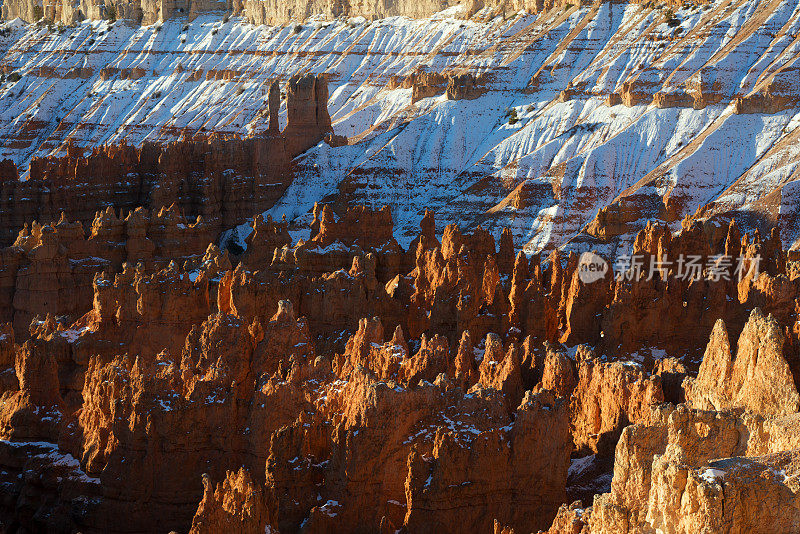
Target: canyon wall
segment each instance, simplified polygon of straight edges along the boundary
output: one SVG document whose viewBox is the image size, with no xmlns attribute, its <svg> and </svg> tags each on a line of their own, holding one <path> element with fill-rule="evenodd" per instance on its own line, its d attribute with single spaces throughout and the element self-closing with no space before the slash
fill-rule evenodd
<svg viewBox="0 0 800 534">
<path fill-rule="evenodd" d="M 489 532 L 501 533 L 782 532 L 795 528 L 799 506 L 800 274 L 798 239 L 797 151 L 796 3 L 746 0 L 665 6 L 617 2 L 516 4 L 344 4 L 240 3 L 223 8 L 256 22 L 298 22 L 263 28 L 223 15 L 217 3 L 114 3 L 117 17 L 146 25 L 75 20 L 109 18 L 112 4 L 46 4 L 41 14 L 73 26 L 7 22 L 0 33 L 0 178 L 0 409 L 0 530 L 84 532 Z M 629 267 L 586 280 L 578 253 L 594 249 L 611 263 L 620 254 L 661 261 L 696 255 L 702 267 L 699 278 L 679 277 L 677 263 L 667 263 L 652 276 Z M 713 278 L 726 257 L 758 268 Z M 38 15 L 32 3 L 4 3 L 5 17 Z M 360 14 L 372 20 L 303 20 L 317 11 L 330 18 Z"/>
<path fill-rule="evenodd" d="M 231 9 L 229 2 L 218 0 L 162 0 L 158 1 L 144 0 L 121 0 L 105 2 L 94 0 L 82 0 L 78 2 L 71 2 L 67 0 L 11 0 L 2 4 L 2 16 L 4 20 L 20 19 L 27 22 L 36 22 L 43 19 L 51 23 L 71 25 L 87 19 L 116 21 L 123 20 L 128 23 L 149 25 L 176 17 L 193 19 L 200 14 L 209 13 L 219 14 L 220 17 Z"/>
<path fill-rule="evenodd" d="M 514 13 L 521 10 L 540 12 L 546 3 L 541 0 L 490 1 L 474 0 L 463 1 L 453 0 L 406 0 L 347 2 L 339 0 L 295 0 L 291 2 L 282 2 L 275 0 L 171 0 L 156 2 L 145 0 L 120 0 L 102 3 L 97 0 L 82 0 L 78 3 L 50 0 L 42 3 L 37 0 L 10 0 L 3 4 L 2 14 L 5 21 L 19 18 L 27 22 L 35 22 L 43 18 L 56 23 L 71 24 L 87 19 L 122 20 L 135 24 L 147 25 L 165 21 L 171 18 L 187 18 L 190 22 L 200 15 L 210 13 L 220 16 L 244 16 L 247 20 L 256 24 L 281 24 L 301 22 L 312 17 L 334 20 L 340 17 L 363 17 L 369 20 L 398 16 L 421 18 L 430 16 L 449 7 L 458 6 L 461 16 L 466 18 L 483 9 L 494 14 Z"/>
<path fill-rule="evenodd" d="M 721 239 L 711 239 L 696 220 L 675 237 L 662 225 L 649 225 L 637 235 L 635 253 L 684 252 L 712 255 L 735 252 L 765 259 L 762 273 L 728 281 L 647 280 L 646 275 L 582 281 L 576 255 L 525 256 L 506 230 L 498 242 L 481 227 L 469 232 L 450 224 L 438 236 L 433 212 L 426 213 L 412 247 L 405 251 L 395 239 L 391 209 L 348 208 L 338 214 L 328 205 L 315 205 L 308 240 L 292 242 L 288 221 L 256 216 L 239 258 L 207 245 L 210 233 L 202 221 L 188 225 L 175 207 L 149 215 L 141 208 L 121 220 L 110 210 L 97 214 L 88 238 L 79 223 L 29 226 L 2 255 L 20 261 L 15 282 L 4 285 L 15 310 L 0 335 L 0 477 L 6 491 L 0 521 L 17 528 L 91 532 L 177 531 L 308 532 L 372 531 L 477 532 L 638 532 L 647 525 L 681 533 L 738 506 L 761 510 L 755 525 L 750 514 L 731 516 L 734 525 L 775 528 L 796 520 L 794 419 L 798 412 L 798 268 L 779 247 L 778 236 L 742 235 L 733 220 Z M 756 508 L 754 486 L 787 505 L 777 510 Z M 698 505 L 672 506 L 681 499 Z"/>
<path fill-rule="evenodd" d="M 482 225 L 497 240 L 505 227 L 529 253 L 560 248 L 581 252 L 595 248 L 611 256 L 627 251 L 648 219 L 658 219 L 677 232 L 686 215 L 700 220 L 737 218 L 742 228 L 764 232 L 776 225 L 787 250 L 798 240 L 797 119 L 796 51 L 790 37 L 799 31 L 793 3 L 749 0 L 679 5 L 616 2 L 548 4 L 520 13 L 508 8 L 503 16 L 490 5 L 472 14 L 465 4 L 425 18 L 301 20 L 285 25 L 257 26 L 240 17 L 205 14 L 142 26 L 91 20 L 64 27 L 6 22 L 0 44 L 0 157 L 14 162 L 23 180 L 31 173 L 33 159 L 80 153 L 83 158 L 104 146 L 166 144 L 198 135 L 251 138 L 270 134 L 266 116 L 272 83 L 312 72 L 325 76 L 329 90 L 322 91 L 336 135 L 294 160 L 294 180 L 268 212 L 277 220 L 285 213 L 294 232 L 306 231 L 315 201 L 353 207 L 390 205 L 395 215 L 395 237 L 404 248 L 413 241 L 426 208 L 434 209 L 440 229 L 453 221 L 470 230 Z M 276 122 L 284 130 L 294 109 L 285 88 L 277 95 Z M 231 7 L 265 11 L 266 3 Z M 399 4 L 377 3 L 374 15 Z"/>
<path fill-rule="evenodd" d="M 10 244 L 19 228 L 34 221 L 55 222 L 62 214 L 70 220 L 80 222 L 88 229 L 98 211 L 110 207 L 118 213 L 128 213 L 139 207 L 155 210 L 173 205 L 186 216 L 201 219 L 213 239 L 224 229 L 243 223 L 257 213 L 269 209 L 281 196 L 292 180 L 291 159 L 314 145 L 332 132 L 326 107 L 327 91 L 325 80 L 314 75 L 290 79 L 287 97 L 288 106 L 292 109 L 287 127 L 280 133 L 276 115 L 280 90 L 276 81 L 271 88 L 267 108 L 273 111 L 269 129 L 264 133 L 242 139 L 237 136 L 199 135 L 165 145 L 146 143 L 137 148 L 124 144 L 98 147 L 86 156 L 81 149 L 68 145 L 64 156 L 35 158 L 31 161 L 27 179 L 21 182 L 19 170 L 11 160 L 5 160 L 1 166 L 2 196 L 0 203 L 0 244 Z"/>
</svg>

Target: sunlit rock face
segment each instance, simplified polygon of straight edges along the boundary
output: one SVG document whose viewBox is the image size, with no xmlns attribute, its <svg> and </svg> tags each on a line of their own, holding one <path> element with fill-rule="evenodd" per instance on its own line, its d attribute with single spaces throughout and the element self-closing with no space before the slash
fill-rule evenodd
<svg viewBox="0 0 800 534">
<path fill-rule="evenodd" d="M 5 2 L 0 44 L 0 480 L 0 525 L 25 532 L 398 532 L 593 533 L 788 532 L 799 523 L 800 269 L 797 241 L 797 5 L 785 2 L 741 1 L 665 7 L 620 2 L 445 3 L 207 2 L 46 4 Z M 651 277 L 600 271 L 587 280 L 580 253 L 594 249 L 600 262 L 631 253 L 647 260 L 694 255 L 710 270 L 724 257 L 761 262 L 761 271 L 723 279 L 677 277 L 674 265 Z"/>
<path fill-rule="evenodd" d="M 635 251 L 681 250 L 706 254 L 739 251 L 763 253 L 765 272 L 758 277 L 715 283 L 581 278 L 577 254 L 526 257 L 506 230 L 497 243 L 488 231 L 448 225 L 438 240 L 433 211 L 423 217 L 411 252 L 396 242 L 392 209 L 357 206 L 336 214 L 330 204 L 315 204 L 307 240 L 292 240 L 288 221 L 254 216 L 241 255 L 216 247 L 208 224 L 188 221 L 173 207 L 154 214 L 140 208 L 120 219 L 111 208 L 96 214 L 88 237 L 77 221 L 25 226 L 12 246 L 2 248 L 4 325 L 0 326 L 0 480 L 6 489 L 0 520 L 32 529 L 91 532 L 174 531 L 213 532 L 464 532 L 611 532 L 689 532 L 709 523 L 720 531 L 784 531 L 797 520 L 798 391 L 796 383 L 800 285 L 796 266 L 776 244 L 777 236 L 741 235 L 734 221 L 714 247 L 696 239 L 697 222 L 673 239 L 663 225 L 649 225 L 634 238 Z M 763 503 L 762 495 L 781 505 L 777 510 Z M 690 307 L 674 295 L 692 295 Z"/>
</svg>

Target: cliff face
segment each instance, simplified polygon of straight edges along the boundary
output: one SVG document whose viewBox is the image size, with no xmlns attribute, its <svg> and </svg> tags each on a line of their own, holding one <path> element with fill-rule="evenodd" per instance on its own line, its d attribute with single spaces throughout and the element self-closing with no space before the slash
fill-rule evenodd
<svg viewBox="0 0 800 534">
<path fill-rule="evenodd" d="M 3 20 L 19 18 L 27 22 L 35 22 L 42 18 L 58 23 L 71 24 L 87 19 L 125 20 L 135 24 L 152 24 L 174 18 L 193 20 L 198 16 L 209 13 L 242 16 L 256 24 L 283 24 L 295 21 L 302 21 L 312 17 L 334 20 L 341 17 L 363 17 L 370 20 L 399 16 L 414 18 L 427 17 L 454 5 L 462 16 L 467 17 L 485 8 L 495 14 L 518 11 L 524 9 L 534 12 L 541 11 L 544 5 L 553 3 L 534 0 L 508 2 L 502 1 L 414 0 L 343 2 L 339 0 L 294 0 L 290 2 L 279 2 L 275 0 L 238 0 L 234 2 L 225 2 L 218 0 L 170 0 L 157 3 L 145 0 L 120 0 L 102 3 L 97 0 L 83 0 L 78 3 L 71 3 L 64 0 L 40 4 L 33 0 L 12 0 L 3 4 Z"/>
<path fill-rule="evenodd" d="M 664 532 L 686 533 L 702 529 L 712 532 L 772 532 L 792 529 L 798 518 L 796 505 L 800 497 L 795 479 L 798 441 L 785 439 L 786 434 L 796 428 L 796 418 L 770 421 L 724 412 L 710 412 L 671 406 L 654 410 L 649 421 L 626 428 L 617 446 L 611 492 L 596 497 L 591 507 L 583 510 L 578 503 L 560 509 L 550 533 L 633 533 L 658 529 Z"/>
<path fill-rule="evenodd" d="M 242 7 L 241 12 L 248 20 L 256 24 L 283 24 L 293 21 L 302 21 L 314 15 L 321 15 L 328 20 L 333 20 L 340 17 L 363 17 L 369 20 L 398 16 L 417 18 L 426 17 L 451 6 L 458 5 L 459 2 L 451 0 L 423 0 L 419 1 L 397 0 L 392 0 L 385 2 L 366 1 L 356 2 L 343 2 L 339 0 L 314 0 L 310 2 L 303 0 L 295 0 L 288 2 L 284 2 L 273 0 L 245 0 L 241 2 Z"/>
<path fill-rule="evenodd" d="M 277 200 L 269 212 L 278 221 L 285 213 L 294 232 L 306 228 L 314 202 L 335 199 L 337 206 L 390 205 L 395 215 L 395 238 L 407 248 L 427 208 L 435 211 L 440 229 L 453 221 L 469 231 L 480 225 L 497 240 L 505 227 L 530 253 L 562 246 L 580 252 L 594 247 L 610 256 L 626 251 L 647 219 L 659 219 L 677 232 L 684 217 L 725 221 L 733 215 L 749 229 L 777 226 L 785 249 L 798 240 L 796 179 L 797 93 L 794 49 L 789 43 L 799 26 L 790 2 L 711 2 L 700 8 L 676 3 L 666 10 L 643 3 L 478 3 L 453 6 L 446 12 L 415 19 L 379 17 L 447 7 L 417 2 L 336 3 L 249 2 L 230 6 L 233 13 L 251 13 L 254 21 L 293 22 L 282 26 L 255 26 L 236 16 L 229 19 L 207 14 L 140 27 L 89 20 L 62 28 L 9 23 L 0 41 L 0 67 L 6 78 L 0 101 L 0 158 L 12 159 L 25 179 L 34 157 L 66 155 L 70 141 L 83 158 L 101 146 L 164 144 L 198 134 L 249 137 L 277 131 L 266 120 L 267 107 L 275 111 L 273 126 L 290 127 L 289 156 L 313 144 L 305 134 L 307 124 L 327 125 L 323 99 L 336 133 L 329 144 L 313 147 L 294 163 L 294 178 L 288 189 L 272 188 Z M 293 76 L 310 72 L 325 75 L 327 91 L 315 82 L 290 83 Z M 314 14 L 378 16 L 377 20 L 316 20 Z M 220 188 L 219 194 L 236 197 L 251 190 L 245 185 Z M 20 191 L 14 204 L 40 203 L 36 196 Z M 285 100 L 271 90 L 276 79 L 287 85 Z"/>
<path fill-rule="evenodd" d="M 56 221 L 60 213 L 88 227 L 97 211 L 110 206 L 123 213 L 141 206 L 155 210 L 173 205 L 188 216 L 202 218 L 212 240 L 223 229 L 242 223 L 257 213 L 270 208 L 281 196 L 292 180 L 290 160 L 318 142 L 332 130 L 326 108 L 327 86 L 324 79 L 311 76 L 290 79 L 287 101 L 292 111 L 288 125 L 282 134 L 276 127 L 280 92 L 276 81 L 269 92 L 268 109 L 272 109 L 271 128 L 262 134 L 243 139 L 236 136 L 198 136 L 164 145 L 148 143 L 136 148 L 125 144 L 97 147 L 87 155 L 70 143 L 63 157 L 32 158 L 26 181 L 18 181 L 19 172 L 13 162 L 6 160 L 3 170 L 2 187 L 3 198 L 0 204 L 0 224 L 5 232 L 0 238 L 8 244 L 18 228 L 33 221 Z"/>
<path fill-rule="evenodd" d="M 118 0 L 111 2 L 101 2 L 97 0 L 82 0 L 78 2 L 71 2 L 67 0 L 40 2 L 33 0 L 12 0 L 2 5 L 2 15 L 4 20 L 13 20 L 17 18 L 27 22 L 37 22 L 43 18 L 49 22 L 70 25 L 87 19 L 94 20 L 123 20 L 129 23 L 147 25 L 164 21 L 170 18 L 188 18 L 192 20 L 202 13 L 223 13 L 230 9 L 230 3 L 218 0 L 170 0 L 155 2 L 148 0 Z"/>
<path fill-rule="evenodd" d="M 166 22 L 148 26 L 86 21 L 64 28 L 8 23 L 0 32 L 0 178 L 0 356 L 0 530 L 84 532 L 482 532 L 511 533 L 768 532 L 792 531 L 798 521 L 800 273 L 796 252 L 785 250 L 797 238 L 795 56 L 796 4 L 746 0 L 662 8 L 625 2 L 467 4 L 424 19 L 305 21 L 285 27 L 262 27 L 203 13 L 214 3 L 113 4 L 125 19 Z M 226 6 L 257 21 L 311 16 L 425 14 L 447 4 L 244 3 Z M 697 256 L 707 276 L 682 279 L 674 262 L 652 276 L 629 269 L 585 279 L 579 252 L 594 248 L 609 261 L 622 251 L 650 259 Z M 722 256 L 760 263 L 760 273 L 710 280 Z M 111 5 L 45 5 L 52 17 L 104 17 Z M 33 11 L 32 3 L 5 3 L 6 16 Z"/>
</svg>

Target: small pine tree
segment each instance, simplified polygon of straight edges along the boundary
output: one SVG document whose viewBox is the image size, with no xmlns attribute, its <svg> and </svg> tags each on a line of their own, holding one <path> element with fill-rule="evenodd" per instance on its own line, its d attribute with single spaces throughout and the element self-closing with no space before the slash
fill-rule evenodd
<svg viewBox="0 0 800 534">
<path fill-rule="evenodd" d="M 517 112 L 515 108 L 511 108 L 507 113 L 508 122 L 511 126 L 512 125 L 516 124 L 519 120 Z"/>
</svg>

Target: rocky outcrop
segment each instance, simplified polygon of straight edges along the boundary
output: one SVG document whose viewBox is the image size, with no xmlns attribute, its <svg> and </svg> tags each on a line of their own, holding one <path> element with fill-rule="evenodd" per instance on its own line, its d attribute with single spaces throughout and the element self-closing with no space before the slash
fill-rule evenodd
<svg viewBox="0 0 800 534">
<path fill-rule="evenodd" d="M 797 519 L 797 489 L 792 479 L 796 463 L 796 444 L 761 432 L 770 426 L 784 427 L 793 423 L 780 420 L 767 426 L 760 418 L 742 417 L 729 413 L 691 410 L 679 405 L 678 409 L 660 408 L 653 412 L 650 422 L 629 426 L 623 433 L 617 448 L 611 493 L 596 497 L 591 508 L 584 510 L 580 517 L 584 532 L 639 532 L 650 529 L 659 529 L 666 532 L 688 532 L 698 528 L 708 528 L 715 532 L 735 532 L 739 529 L 754 532 L 771 532 L 784 530 Z M 765 494 L 782 505 L 767 512 Z M 559 513 L 565 517 L 569 510 Z"/>
<path fill-rule="evenodd" d="M 618 236 L 638 232 L 639 224 L 643 214 L 655 219 L 662 220 L 666 218 L 665 207 L 662 199 L 655 195 L 639 195 L 633 194 L 621 198 L 600 209 L 595 217 L 585 228 L 586 232 L 600 240 L 606 242 Z"/>
<path fill-rule="evenodd" d="M 463 531 L 638 532 L 649 527 L 678 532 L 726 520 L 727 509 L 761 509 L 753 497 L 753 487 L 791 508 L 795 500 L 792 483 L 770 475 L 777 468 L 793 474 L 799 410 L 792 402 L 797 289 L 776 237 L 741 236 L 735 224 L 708 233 L 695 224 L 676 237 L 663 225 L 649 225 L 632 243 L 635 254 L 683 253 L 763 255 L 764 274 L 718 283 L 674 285 L 661 275 L 584 279 L 578 255 L 516 256 L 511 232 L 502 232 L 499 244 L 481 227 L 467 233 L 450 224 L 437 240 L 433 213 L 425 215 L 413 251 L 404 251 L 394 238 L 391 210 L 360 207 L 339 212 L 319 203 L 311 212 L 307 238 L 291 245 L 289 225 L 256 215 L 243 249 L 234 255 L 209 244 L 206 223 L 187 224 L 175 207 L 150 216 L 142 208 L 120 219 L 111 209 L 97 214 L 87 238 L 80 224 L 31 225 L 3 255 L 18 269 L 5 285 L 31 305 L 15 314 L 62 307 L 79 295 L 75 280 L 92 280 L 69 316 L 35 318 L 20 335 L 9 323 L 0 330 L 0 480 L 9 491 L 0 506 L 0 520 L 30 528 L 118 532 L 121 516 L 128 530 L 329 532 L 358 531 L 459 532 Z M 668 343 L 656 323 L 677 329 L 699 316 L 685 314 L 684 302 L 726 302 L 716 313 L 733 326 L 752 308 L 733 360 L 724 323 L 717 324 L 696 378 L 698 349 L 686 351 L 708 318 L 684 330 L 682 342 Z M 779 529 L 795 517 L 782 511 L 763 524 Z M 729 517 L 747 528 L 760 528 L 746 515 Z M 51 278 L 49 284 L 36 284 L 34 275 Z M 756 304 L 774 312 L 766 318 Z"/>
<path fill-rule="evenodd" d="M 124 263 L 139 264 L 141 270 L 149 272 L 162 268 L 173 261 L 190 264 L 202 261 L 206 249 L 214 234 L 208 225 L 199 220 L 193 223 L 185 219 L 173 205 L 151 215 L 141 207 L 123 217 L 117 217 L 111 207 L 95 214 L 88 236 L 79 222 L 70 223 L 63 214 L 57 223 L 24 225 L 13 245 L 2 250 L 0 254 L 10 259 L 2 267 L 4 286 L 1 298 L 2 319 L 11 322 L 18 337 L 25 338 L 32 319 L 52 314 L 67 322 L 75 321 L 92 307 L 92 287 L 94 276 L 102 272 L 120 272 Z"/>
<path fill-rule="evenodd" d="M 59 381 L 59 368 L 54 354 L 49 352 L 39 343 L 28 340 L 18 351 L 13 368 L 16 380 L 9 378 L 8 390 L 2 392 L 2 409 L 0 413 L 0 435 L 4 439 L 19 441 L 46 441 L 55 439 L 58 434 L 58 426 L 63 416 L 63 401 L 60 394 Z M 13 347 L 13 335 L 7 332 L 5 336 L 10 336 L 10 343 Z"/>
<path fill-rule="evenodd" d="M 190 533 L 195 534 L 237 531 L 246 534 L 262 534 L 267 527 L 268 522 L 262 492 L 253 482 L 249 474 L 243 467 L 237 472 L 228 472 L 224 480 L 214 487 L 208 477 L 203 477 L 204 491 L 203 498 L 192 522 Z"/>
<path fill-rule="evenodd" d="M 477 98 L 486 92 L 485 84 L 486 82 L 484 76 L 480 75 L 475 75 L 471 73 L 464 73 L 455 75 L 448 76 L 446 94 L 448 100 L 472 100 Z"/>
<path fill-rule="evenodd" d="M 314 15 L 322 15 L 330 20 L 340 17 L 356 17 L 361 16 L 371 20 L 394 16 L 423 17 L 434 13 L 448 6 L 451 2 L 434 2 L 430 0 L 425 0 L 421 2 L 410 2 L 403 0 L 396 0 L 382 4 L 354 5 L 329 0 L 295 1 L 284 3 L 273 3 L 254 0 L 250 0 L 240 3 L 243 7 L 243 14 L 252 22 L 256 24 L 279 24 L 291 21 L 302 21 Z"/>
<path fill-rule="evenodd" d="M 569 448 L 567 444 L 567 409 L 563 402 L 545 393 L 538 395 L 528 395 L 520 404 L 511 434 L 489 433 L 480 436 L 467 447 L 449 434 L 437 433 L 430 459 L 413 450 L 408 459 L 408 477 L 405 482 L 408 511 L 403 524 L 410 532 L 459 532 L 465 528 L 475 531 L 490 531 L 494 523 L 492 518 L 519 531 L 526 532 L 546 528 L 556 509 L 553 503 L 562 501 Z M 464 480 L 463 473 L 482 472 L 490 477 L 480 481 Z M 525 491 L 531 484 L 540 484 L 536 492 Z M 482 487 L 493 487 L 490 495 L 481 494 Z"/>
<path fill-rule="evenodd" d="M 766 416 L 786 415 L 800 411 L 800 395 L 795 381 L 796 359 L 781 328 L 772 316 L 765 317 L 757 307 L 752 313 L 739 338 L 735 359 L 732 355 L 731 346 L 723 320 L 718 321 L 713 330 L 696 379 L 686 379 L 686 399 L 692 406 L 702 409 L 725 410 L 735 408 L 742 408 Z"/>
<path fill-rule="evenodd" d="M 580 454 L 600 453 L 606 455 L 612 455 L 620 434 L 627 425 L 646 420 L 653 405 L 663 402 L 664 398 L 659 376 L 647 376 L 638 365 L 627 362 L 606 363 L 596 360 L 585 360 L 578 364 L 578 381 L 571 399 L 571 415 L 573 438 L 576 448 Z"/>
<path fill-rule="evenodd" d="M 767 113 L 772 114 L 795 107 L 797 103 L 797 91 L 800 86 L 797 81 L 797 65 L 786 65 L 778 69 L 759 84 L 757 90 L 745 96 L 737 97 L 734 101 L 734 108 L 736 114 Z"/>
<path fill-rule="evenodd" d="M 291 156 L 299 154 L 314 146 L 327 134 L 332 132 L 331 121 L 327 108 L 328 102 L 328 88 L 327 81 L 324 76 L 307 76 L 295 76 L 289 80 L 287 91 L 287 125 L 283 132 L 286 144 L 286 149 Z"/>
<path fill-rule="evenodd" d="M 288 231 L 288 224 L 284 221 L 280 223 L 275 223 L 269 215 L 265 221 L 261 214 L 255 216 L 252 225 L 252 232 L 245 240 L 246 248 L 240 259 L 242 265 L 254 270 L 267 266 L 271 263 L 275 255 L 276 250 L 292 244 Z"/>
<path fill-rule="evenodd" d="M 102 3 L 95 0 L 84 0 L 78 3 L 63 2 L 46 2 L 43 6 L 32 0 L 14 0 L 3 5 L 3 20 L 19 18 L 27 22 L 36 22 L 43 18 L 48 21 L 67 25 L 71 25 L 85 19 L 106 20 L 113 22 L 119 19 L 124 19 L 132 23 L 146 25 L 164 21 L 173 17 L 187 17 L 192 20 L 200 14 L 224 11 L 229 7 L 226 3 L 215 0 L 172 0 L 157 3 L 144 1 L 118 0 L 114 2 Z"/>
<path fill-rule="evenodd" d="M 291 79 L 288 93 L 289 123 L 282 134 L 274 129 L 275 121 L 271 121 L 269 130 L 243 139 L 235 136 L 197 134 L 165 146 L 149 143 L 134 147 L 123 144 L 96 147 L 88 153 L 69 145 L 64 156 L 35 158 L 31 161 L 28 180 L 23 182 L 3 176 L 3 200 L 0 204 L 0 222 L 7 233 L 0 236 L 3 241 L 10 240 L 13 230 L 33 221 L 56 221 L 60 213 L 88 227 L 97 211 L 104 211 L 110 204 L 116 212 L 134 211 L 139 206 L 155 211 L 173 205 L 189 217 L 202 217 L 212 236 L 205 245 L 224 229 L 240 224 L 271 207 L 292 181 L 290 160 L 320 141 L 332 131 L 327 109 L 327 85 L 322 77 L 307 75 Z M 280 98 L 279 93 L 270 89 L 268 107 L 274 114 Z M 17 169 L 9 168 L 3 172 L 15 174 Z"/>
<path fill-rule="evenodd" d="M 479 376 L 477 388 L 492 388 L 502 392 L 510 408 L 515 408 L 521 400 L 524 392 L 522 382 L 522 364 L 520 350 L 512 343 L 505 351 L 500 337 L 490 332 L 487 336 L 484 346 L 484 353 L 478 369 Z"/>
<path fill-rule="evenodd" d="M 469 72 L 458 74 L 451 73 L 429 72 L 422 70 L 418 70 L 404 77 L 396 76 L 391 77 L 388 85 L 389 89 L 398 88 L 412 88 L 412 104 L 423 99 L 444 94 L 448 100 L 470 100 L 478 98 L 487 91 L 485 75 L 480 74 L 476 75 Z"/>
</svg>

